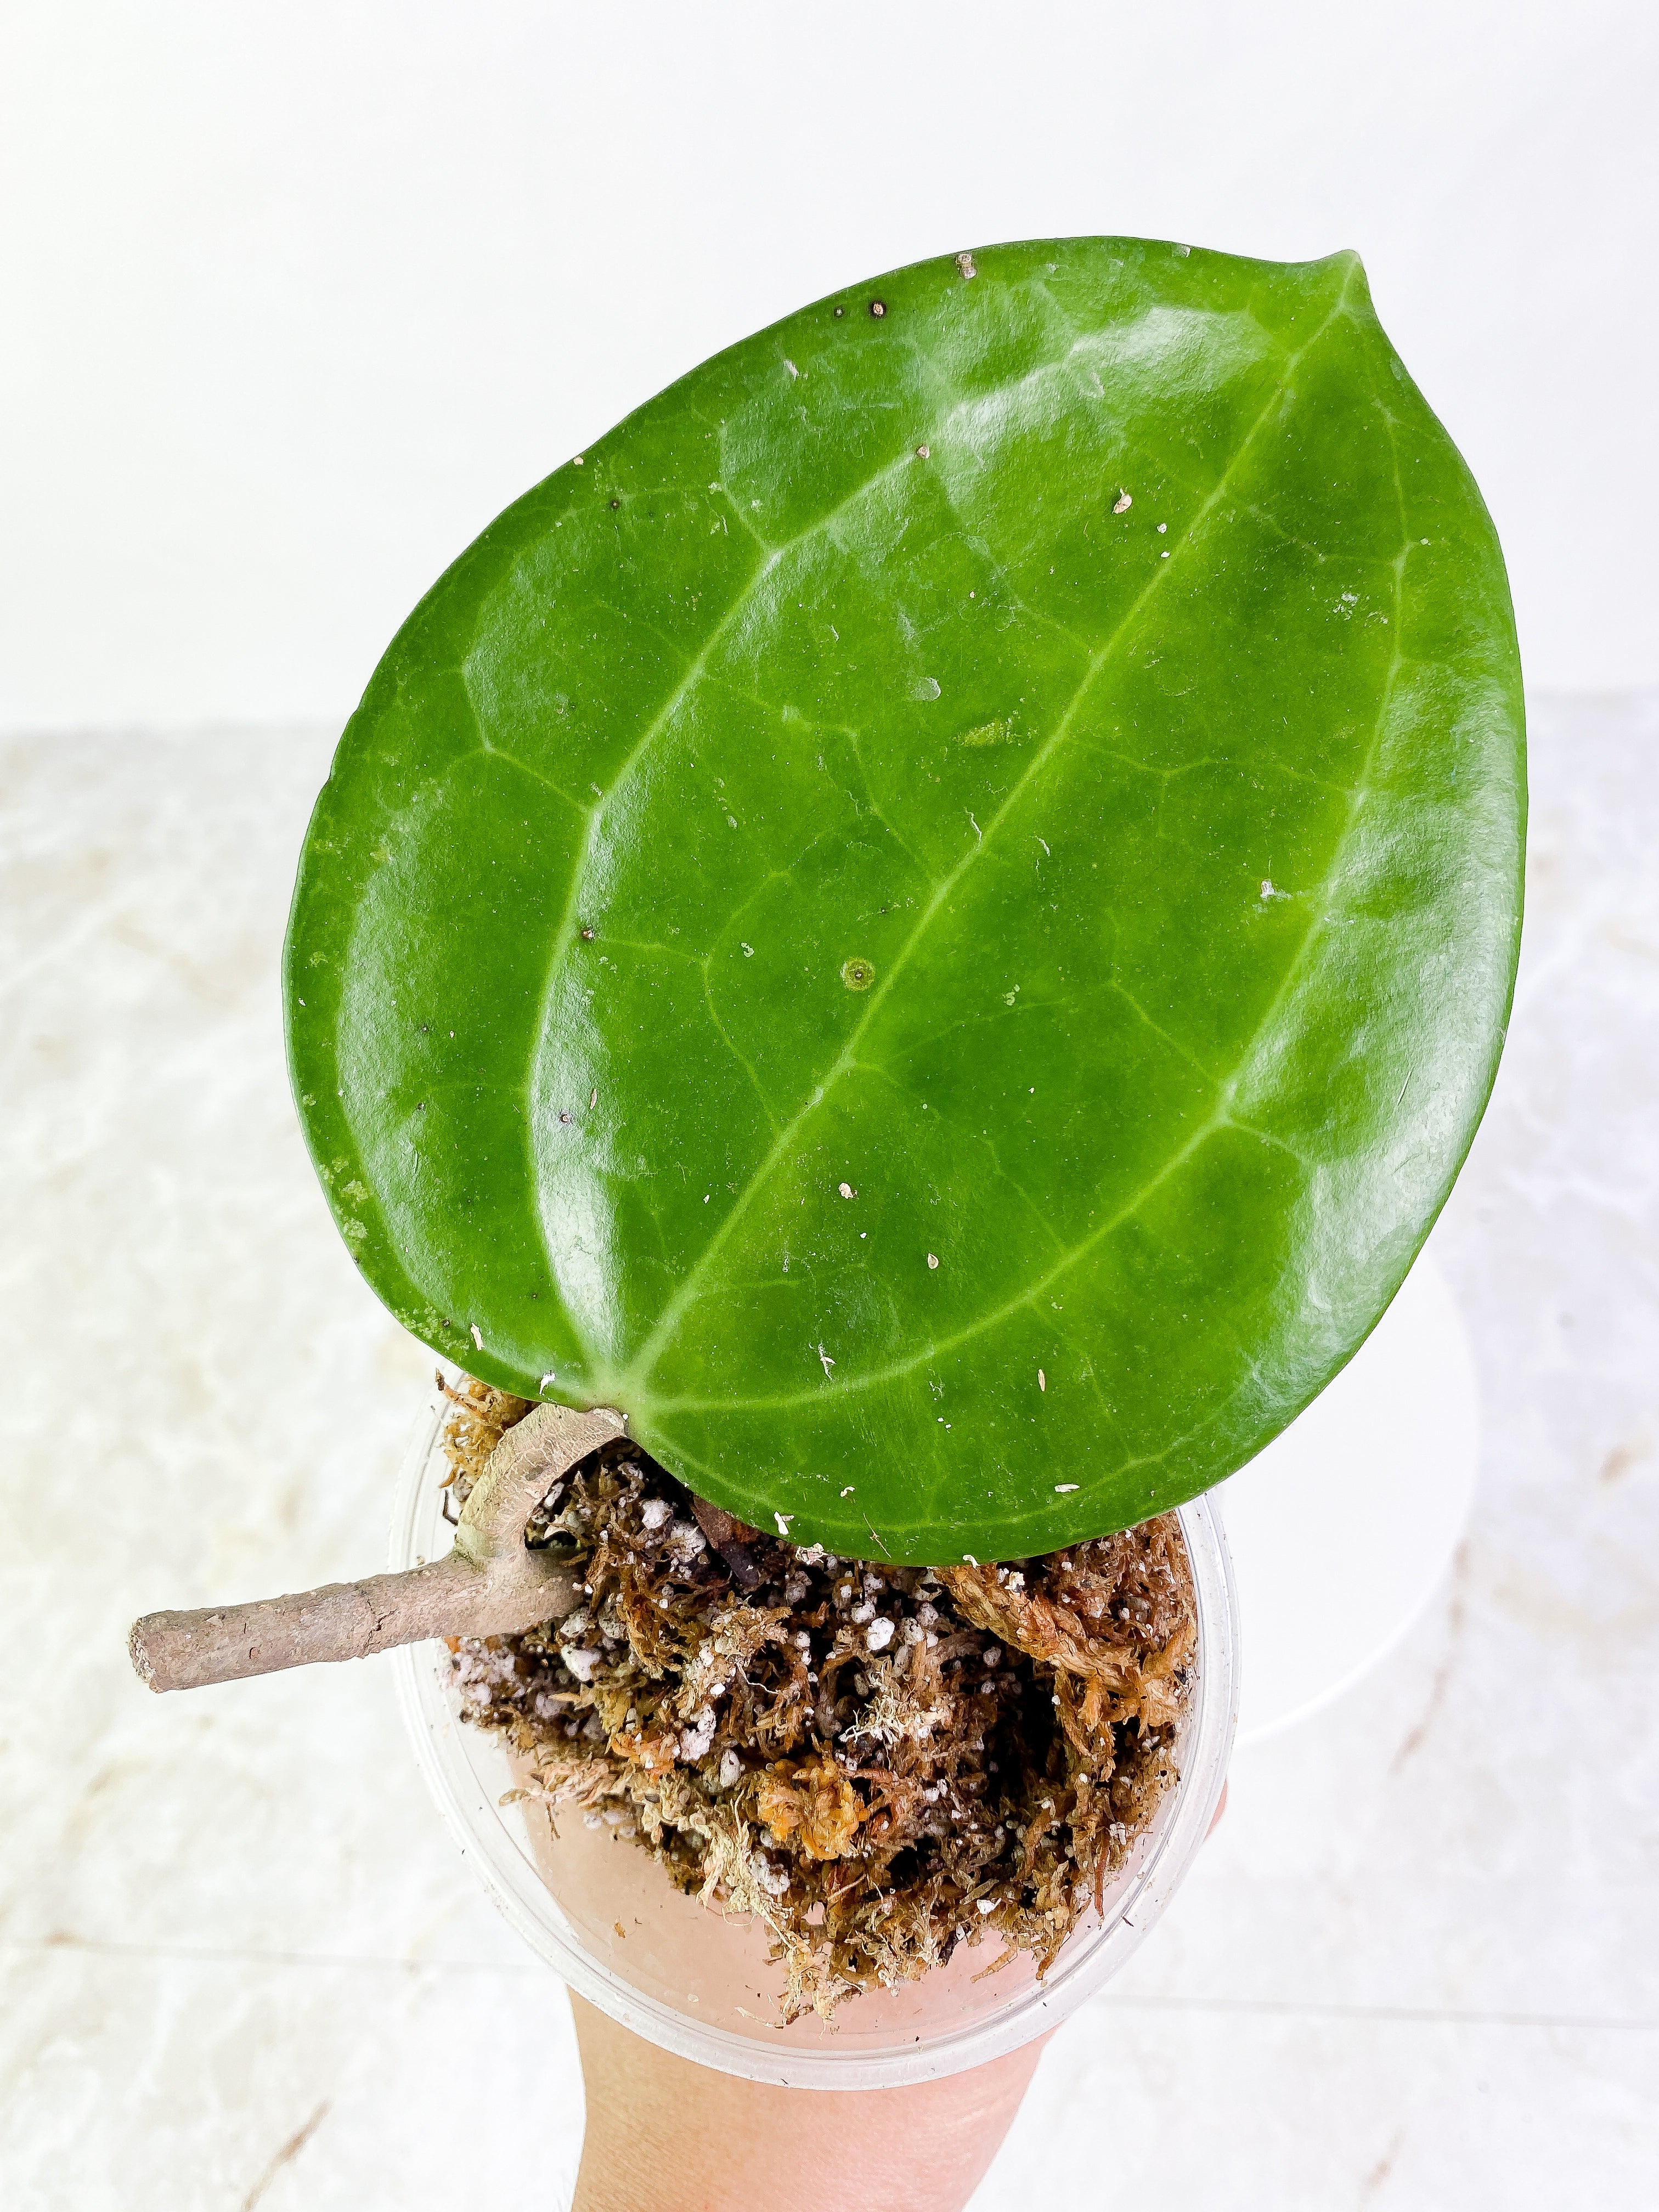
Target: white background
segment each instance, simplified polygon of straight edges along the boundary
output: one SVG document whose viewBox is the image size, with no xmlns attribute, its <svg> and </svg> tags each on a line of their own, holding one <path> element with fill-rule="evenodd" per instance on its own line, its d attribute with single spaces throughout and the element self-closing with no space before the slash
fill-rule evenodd
<svg viewBox="0 0 1659 2212">
<path fill-rule="evenodd" d="M 831 4 L 431 5 L 423 1 L 7 0 L 0 125 L 0 729 L 343 719 L 403 615 L 438 573 L 504 503 L 708 353 L 836 286 L 922 256 L 1018 236 L 1118 230 L 1291 259 L 1359 248 L 1385 325 L 1475 469 L 1507 546 L 1531 684 L 1597 690 L 1659 681 L 1652 542 L 1659 506 L 1655 392 L 1659 11 L 1638 0 L 1160 0 L 1160 4 Z"/>
</svg>

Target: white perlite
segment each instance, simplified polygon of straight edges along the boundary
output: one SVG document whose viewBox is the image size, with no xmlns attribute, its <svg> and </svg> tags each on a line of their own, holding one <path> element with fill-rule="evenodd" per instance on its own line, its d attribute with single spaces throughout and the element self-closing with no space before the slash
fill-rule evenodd
<svg viewBox="0 0 1659 2212">
<path fill-rule="evenodd" d="M 694 1762 L 704 1758 L 711 1748 L 716 1725 L 716 1716 L 712 1706 L 705 1705 L 694 1717 L 692 1723 L 682 1731 L 680 1741 L 681 1753 L 687 1760 Z"/>
</svg>

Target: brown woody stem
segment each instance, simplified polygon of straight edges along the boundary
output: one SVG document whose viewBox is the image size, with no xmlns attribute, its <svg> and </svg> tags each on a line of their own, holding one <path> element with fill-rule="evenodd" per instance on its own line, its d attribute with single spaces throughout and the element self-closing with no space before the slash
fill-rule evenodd
<svg viewBox="0 0 1659 2212">
<path fill-rule="evenodd" d="M 410 1570 L 237 1606 L 152 1613 L 135 1622 L 128 1641 L 132 1663 L 142 1679 L 155 1692 L 199 1686 L 317 1662 L 342 1661 L 434 1638 L 517 1633 L 570 1611 L 578 1601 L 575 1577 L 523 1542 L 528 1516 L 559 1475 L 599 1447 L 625 1433 L 624 1416 L 605 1407 L 581 1413 L 559 1405 L 538 1405 L 502 1437 L 463 1507 L 453 1547 L 446 1559 Z"/>
</svg>

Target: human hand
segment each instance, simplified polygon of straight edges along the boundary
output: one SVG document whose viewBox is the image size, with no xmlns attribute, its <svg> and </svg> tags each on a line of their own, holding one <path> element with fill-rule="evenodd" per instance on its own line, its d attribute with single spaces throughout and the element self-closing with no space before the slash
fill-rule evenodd
<svg viewBox="0 0 1659 2212">
<path fill-rule="evenodd" d="M 1046 2037 L 975 2069 L 935 2081 L 874 2091 L 823 2092 L 756 2083 L 706 2069 L 643 2041 L 572 1995 L 586 2095 L 586 2130 L 573 2212 L 961 2212 L 1006 2133 L 1037 2064 Z"/>
<path fill-rule="evenodd" d="M 932 2082 L 885 2090 L 826 2093 L 755 2083 L 699 2066 L 644 2042 L 574 1995 L 571 1998 L 586 2086 L 587 2128 L 572 2212 L 961 2212 L 1008 2131 L 1048 2039 L 1045 2036 L 982 2066 Z M 1210 1832 L 1226 1808 L 1224 1786 Z"/>
</svg>

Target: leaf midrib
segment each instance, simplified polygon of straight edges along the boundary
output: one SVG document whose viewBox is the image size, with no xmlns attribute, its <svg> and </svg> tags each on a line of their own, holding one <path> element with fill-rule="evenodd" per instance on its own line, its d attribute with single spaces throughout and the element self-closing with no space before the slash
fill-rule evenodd
<svg viewBox="0 0 1659 2212">
<path fill-rule="evenodd" d="M 1134 623 L 1194 542 L 1194 536 L 1224 495 L 1239 465 L 1288 392 L 1296 371 L 1346 311 L 1357 264 L 1352 263 L 1334 302 L 1316 328 L 1285 360 L 1276 383 L 1206 496 L 1168 551 L 1171 556 L 1159 562 L 1089 661 L 1051 733 L 1030 760 L 979 837 L 939 884 L 875 989 L 828 1071 L 807 1092 L 807 1099 L 777 1131 L 760 1164 L 680 1280 L 632 1359 L 607 1376 L 606 1386 L 617 1399 L 631 1395 L 641 1406 L 651 1397 L 645 1386 L 690 1305 L 698 1298 L 709 1269 L 754 1199 L 794 1143 L 796 1134 L 857 1062 L 858 1047 L 936 917 L 1033 782 L 1066 741 L 1078 712 Z M 686 671 L 643 730 L 598 803 L 588 810 L 588 826 L 577 856 L 549 958 L 538 1018 L 531 1036 L 531 1064 L 540 1051 L 560 967 L 577 926 L 577 902 L 605 810 L 630 779 L 702 672 L 717 644 L 749 607 L 757 587 L 796 548 L 826 531 L 853 505 L 912 460 L 907 451 L 864 477 L 847 495 L 793 537 L 772 547 L 752 569 L 732 601 L 688 663 Z M 1140 1194 L 1139 1204 L 1177 1167 L 1195 1139 L 1188 1139 Z M 1007 392 L 1040 374 L 1052 374 L 1060 362 L 1048 362 L 999 387 Z M 537 1219 L 552 1279 L 558 1278 L 539 1209 Z M 849 1378 L 831 1389 L 850 1389 L 857 1378 Z M 941 429 L 933 429 L 928 438 L 940 438 Z M 568 1317 L 581 1337 L 575 1316 Z M 795 1401 L 763 1401 L 771 1406 Z M 1059 1264 L 1073 1265 L 1077 1254 Z M 654 1405 L 667 1405 L 672 1401 L 649 1401 Z M 531 1179 L 535 1179 L 535 1164 L 531 1160 Z M 821 1398 L 821 1391 L 811 1391 L 809 1398 Z M 1021 1303 L 1034 1291 L 1022 1291 Z M 976 403 L 963 399 L 960 408 Z M 984 1322 L 968 1334 L 978 1334 Z M 526 1121 L 526 1142 L 532 1138 Z M 730 1406 L 738 1401 L 718 1401 Z"/>
<path fill-rule="evenodd" d="M 746 1398 L 654 1398 L 649 1410 L 656 1417 L 677 1412 L 788 1411 L 823 1402 L 826 1396 L 851 1395 L 904 1378 L 997 1327 L 1060 1282 L 1066 1273 L 1137 1214 L 1148 1200 L 1215 1135 L 1226 1128 L 1253 1135 L 1301 1159 L 1283 1140 L 1233 1116 L 1231 1104 L 1264 1036 L 1269 1032 L 1329 917 L 1328 903 L 1316 908 L 1276 989 L 1227 1077 L 1216 1083 L 1220 1102 L 1204 1123 L 1108 1220 L 1017 1293 L 951 1334 L 902 1359 L 796 1392 Z M 1378 403 L 1389 432 L 1403 542 L 1393 562 L 1395 585 L 1391 612 L 1394 647 L 1382 686 L 1364 759 L 1352 788 L 1346 819 L 1334 842 L 1322 879 L 1327 887 L 1336 876 L 1349 841 L 1363 811 L 1395 689 L 1404 664 L 1403 635 L 1404 573 L 1410 549 L 1394 419 Z M 1163 1453 L 1122 1462 L 1114 1473 L 1126 1472 Z"/>
</svg>

